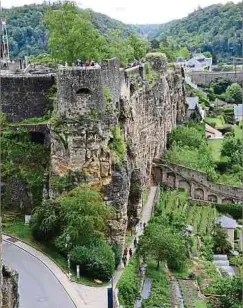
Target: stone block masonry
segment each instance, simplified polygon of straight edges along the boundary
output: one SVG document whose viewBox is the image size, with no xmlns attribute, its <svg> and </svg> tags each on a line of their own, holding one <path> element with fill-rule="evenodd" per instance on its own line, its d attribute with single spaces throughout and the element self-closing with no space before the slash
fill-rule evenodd
<svg viewBox="0 0 243 308">
<path fill-rule="evenodd" d="M 1 102 L 2 112 L 5 113 L 9 122 L 20 122 L 26 119 L 36 117 L 42 117 L 44 116 L 49 103 L 48 92 L 51 88 L 55 82 L 55 76 L 50 74 L 51 75 L 22 75 L 6 74 L 5 76 L 3 71 L 1 74 Z"/>
</svg>

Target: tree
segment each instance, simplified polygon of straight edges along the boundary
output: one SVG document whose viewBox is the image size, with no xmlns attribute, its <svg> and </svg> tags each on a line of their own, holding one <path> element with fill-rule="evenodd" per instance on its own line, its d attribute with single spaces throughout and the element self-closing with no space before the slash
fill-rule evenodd
<svg viewBox="0 0 243 308">
<path fill-rule="evenodd" d="M 107 36 L 108 48 L 107 57 L 109 58 L 116 57 L 119 59 L 120 63 L 122 66 L 126 66 L 129 62 L 134 60 L 134 50 L 132 46 L 130 44 L 129 40 L 124 38 L 123 32 L 119 30 L 113 30 L 115 31 L 110 31 L 108 35 Z"/>
<path fill-rule="evenodd" d="M 59 234 L 63 220 L 64 213 L 59 203 L 55 201 L 51 200 L 46 200 L 42 205 L 35 208 L 32 216 L 30 226 L 31 226 L 32 234 L 34 238 L 40 241 L 50 241 L 56 236 Z"/>
<path fill-rule="evenodd" d="M 107 222 L 110 217 L 112 212 L 110 208 L 104 204 L 104 203 L 99 192 L 92 190 L 90 186 L 85 184 L 78 187 L 62 197 L 61 197 L 59 201 L 65 213 L 63 231 L 61 237 L 60 235 L 62 241 L 68 233 L 71 238 L 72 246 L 80 245 L 90 238 L 94 237 L 96 235 L 103 236 L 106 232 L 108 223 Z"/>
<path fill-rule="evenodd" d="M 167 262 L 168 266 L 172 269 L 177 270 L 181 270 L 184 266 L 187 259 L 186 254 L 185 245 L 185 241 L 182 235 L 176 232 L 171 228 L 155 222 L 148 224 L 145 234 L 141 238 L 139 242 L 138 253 L 145 258 L 150 257 L 157 261 L 157 266 L 159 267 L 160 262 Z"/>
<path fill-rule="evenodd" d="M 187 47 L 184 47 L 180 49 L 178 53 L 178 57 L 183 57 L 185 59 L 189 59 L 190 57 L 190 53 Z"/>
<path fill-rule="evenodd" d="M 227 158 L 227 161 L 229 165 L 229 168 L 233 166 L 234 165 L 240 165 L 242 160 L 242 155 L 243 151 L 242 147 L 242 143 L 240 139 L 238 139 L 231 135 L 225 136 L 222 147 L 221 152 L 221 156 Z"/>
<path fill-rule="evenodd" d="M 80 11 L 74 4 L 66 3 L 57 10 L 49 9 L 44 19 L 44 23 L 46 24 L 48 31 L 48 44 L 52 57 L 57 60 L 66 61 L 70 64 L 75 63 L 77 59 L 90 59 L 98 60 L 103 58 L 105 50 L 105 40 L 93 26 L 90 15 L 87 11 Z"/>
<path fill-rule="evenodd" d="M 225 92 L 228 86 L 231 85 L 231 81 L 227 79 L 220 77 L 218 78 L 217 78 L 210 83 L 210 87 L 213 91 L 215 94 L 219 94 L 219 95 Z"/>
<path fill-rule="evenodd" d="M 213 234 L 213 240 L 214 248 L 214 252 L 217 253 L 225 254 L 229 252 L 232 247 L 231 246 L 231 245 L 227 239 L 227 234 L 225 230 L 218 224 L 217 223 L 214 227 Z"/>
<path fill-rule="evenodd" d="M 237 103 L 238 104 L 242 103 L 242 89 L 240 85 L 236 83 L 231 84 L 233 85 L 228 86 L 225 93 L 225 97 L 226 101 L 233 103 Z"/>
<path fill-rule="evenodd" d="M 135 34 L 131 34 L 128 40 L 129 44 L 133 49 L 134 58 L 138 60 L 145 56 L 148 51 L 149 47 L 148 42 L 142 39 L 138 38 Z"/>
</svg>

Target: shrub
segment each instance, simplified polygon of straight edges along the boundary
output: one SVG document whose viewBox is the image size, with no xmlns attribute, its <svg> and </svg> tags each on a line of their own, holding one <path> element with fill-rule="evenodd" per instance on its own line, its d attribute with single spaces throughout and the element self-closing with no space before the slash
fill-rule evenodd
<svg viewBox="0 0 243 308">
<path fill-rule="evenodd" d="M 122 161 L 125 157 L 126 149 L 127 151 L 127 146 L 125 140 L 124 135 L 121 131 L 121 129 L 119 125 L 117 125 L 112 131 L 113 138 L 109 145 L 110 149 L 112 150 L 115 155 L 115 159 L 118 161 Z"/>
<path fill-rule="evenodd" d="M 118 295 L 120 304 L 124 306 L 124 308 L 133 308 L 137 297 L 138 297 L 139 293 L 139 286 L 138 269 L 139 265 L 137 257 L 136 259 L 134 256 L 126 267 L 118 284 L 118 288 L 119 292 Z"/>
<path fill-rule="evenodd" d="M 217 211 L 223 214 L 228 214 L 232 216 L 235 220 L 242 218 L 243 205 L 241 204 L 219 204 L 221 205 L 216 205 L 216 207 Z"/>
<path fill-rule="evenodd" d="M 32 216 L 30 224 L 32 232 L 33 237 L 37 240 L 42 241 L 50 241 L 56 236 L 59 234 L 63 217 L 63 212 L 61 208 L 59 203 L 56 202 L 51 200 L 47 200 L 40 206 L 36 207 Z"/>
<path fill-rule="evenodd" d="M 97 239 L 93 240 L 88 244 L 84 246 L 77 246 L 71 250 L 70 254 L 70 258 L 73 265 L 80 265 L 81 270 L 89 276 L 94 278 L 98 278 L 104 280 L 110 279 L 115 269 L 115 256 L 110 245 L 106 243 L 104 239 L 100 238 L 95 238 Z"/>
</svg>

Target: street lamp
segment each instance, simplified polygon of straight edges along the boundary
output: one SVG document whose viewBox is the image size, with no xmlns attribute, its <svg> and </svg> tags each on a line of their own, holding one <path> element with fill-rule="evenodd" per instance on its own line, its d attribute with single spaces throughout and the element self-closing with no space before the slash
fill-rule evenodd
<svg viewBox="0 0 243 308">
<path fill-rule="evenodd" d="M 66 242 L 65 246 L 67 250 L 67 255 L 68 269 L 68 273 L 69 279 L 71 278 L 70 265 L 70 256 L 69 251 L 68 247 L 69 248 L 68 244 L 70 243 L 71 238 L 69 234 L 67 234 L 66 237 Z"/>
</svg>

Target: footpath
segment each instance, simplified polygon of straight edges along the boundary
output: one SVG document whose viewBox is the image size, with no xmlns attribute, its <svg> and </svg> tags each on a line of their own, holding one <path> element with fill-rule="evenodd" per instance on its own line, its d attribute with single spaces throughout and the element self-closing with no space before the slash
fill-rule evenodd
<svg viewBox="0 0 243 308">
<path fill-rule="evenodd" d="M 37 259 L 45 265 L 49 269 L 62 285 L 74 303 L 77 308 L 107 308 L 108 304 L 107 297 L 107 287 L 91 287 L 70 281 L 66 273 L 54 262 L 41 252 L 23 242 L 17 239 L 13 241 L 10 236 L 3 235 L 3 240 L 22 249 Z M 157 186 L 153 186 L 150 190 L 147 201 L 143 209 L 141 217 L 141 222 L 147 224 L 152 214 L 152 212 L 157 190 Z M 113 276 L 113 284 L 115 288 L 123 272 L 124 268 L 123 266 L 119 266 L 117 270 Z M 134 236 L 139 237 L 143 232 L 142 227 Z M 128 248 L 132 248 L 134 254 L 136 249 L 132 243 Z"/>
</svg>

